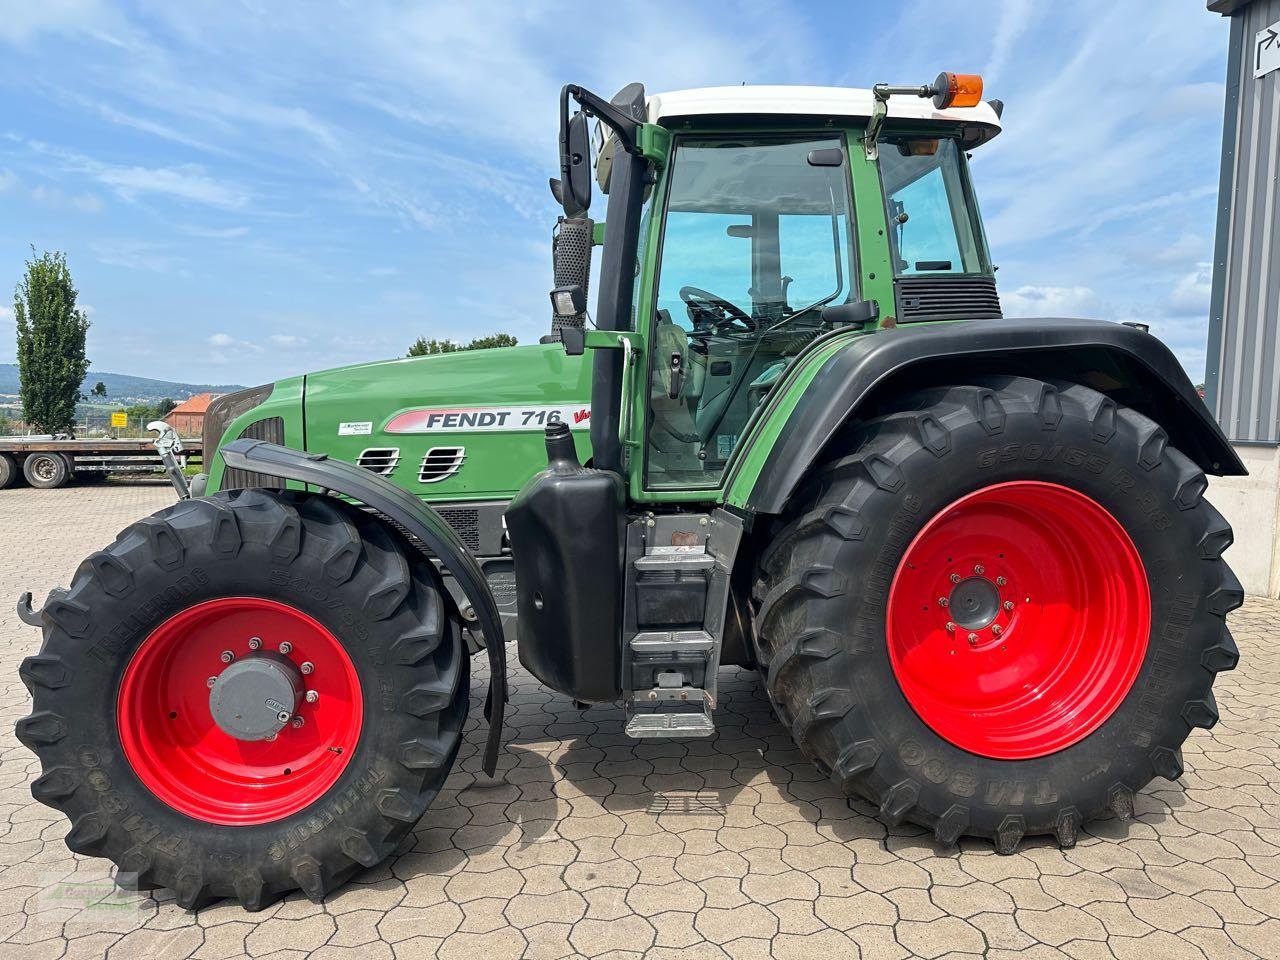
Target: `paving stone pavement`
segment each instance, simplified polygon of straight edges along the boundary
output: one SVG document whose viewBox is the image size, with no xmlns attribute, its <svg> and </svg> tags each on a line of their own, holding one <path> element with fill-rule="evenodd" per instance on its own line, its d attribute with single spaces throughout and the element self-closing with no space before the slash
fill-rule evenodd
<svg viewBox="0 0 1280 960">
<path fill-rule="evenodd" d="M 81 557 L 109 542 L 120 527 L 171 502 L 167 486 L 122 482 L 48 492 L 0 490 L 0 958 L 341 958 L 665 957 L 906 958 L 1280 958 L 1280 602 L 1251 600 L 1231 617 L 1242 664 L 1216 684 L 1221 720 L 1213 731 L 1195 731 L 1185 747 L 1186 774 L 1178 784 L 1158 780 L 1138 797 L 1135 821 L 1092 823 L 1072 851 L 1036 839 L 1011 857 L 997 857 L 987 843 L 965 841 L 958 850 L 937 847 L 919 828 L 883 828 L 865 804 L 847 802 L 799 753 L 771 713 L 754 673 L 724 670 L 714 739 L 634 742 L 622 735 L 620 710 L 604 707 L 579 711 L 515 669 L 507 745 L 496 782 L 479 773 L 484 677 L 473 678 L 475 711 L 457 767 L 425 819 L 387 863 L 363 873 L 320 906 L 296 895 L 256 915 L 224 903 L 190 915 L 167 898 L 114 894 L 105 862 L 73 855 L 62 845 L 68 822 L 29 797 L 39 764 L 13 737 L 13 723 L 30 709 L 16 666 L 39 640 L 12 612 L 17 593 L 66 583 Z"/>
</svg>

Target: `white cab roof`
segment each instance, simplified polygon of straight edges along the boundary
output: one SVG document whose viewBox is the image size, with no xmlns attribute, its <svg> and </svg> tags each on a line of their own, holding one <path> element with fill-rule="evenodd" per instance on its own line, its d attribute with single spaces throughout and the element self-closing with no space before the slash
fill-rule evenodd
<svg viewBox="0 0 1280 960">
<path fill-rule="evenodd" d="M 783 115 L 852 118 L 871 117 L 874 99 L 870 89 L 785 85 L 743 85 L 690 89 L 650 95 L 647 100 L 648 120 L 654 123 L 689 117 L 737 115 L 752 116 Z M 985 142 L 1000 132 L 1001 123 L 993 108 L 985 101 L 972 108 L 936 109 L 930 99 L 911 96 L 893 96 L 888 103 L 888 118 L 952 122 L 973 127 L 965 138 L 970 145 Z"/>
</svg>

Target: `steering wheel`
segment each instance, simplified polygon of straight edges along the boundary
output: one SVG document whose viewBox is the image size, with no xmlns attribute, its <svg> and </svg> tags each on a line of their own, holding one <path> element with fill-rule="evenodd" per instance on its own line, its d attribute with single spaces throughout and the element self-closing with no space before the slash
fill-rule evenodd
<svg viewBox="0 0 1280 960">
<path fill-rule="evenodd" d="M 705 290 L 692 286 L 683 286 L 678 292 L 681 299 L 685 302 L 696 330 L 705 328 L 708 324 L 718 330 L 737 324 L 749 331 L 756 330 L 756 323 L 748 314 L 734 304 Z M 707 322 L 701 322 L 702 317 L 708 317 Z"/>
</svg>

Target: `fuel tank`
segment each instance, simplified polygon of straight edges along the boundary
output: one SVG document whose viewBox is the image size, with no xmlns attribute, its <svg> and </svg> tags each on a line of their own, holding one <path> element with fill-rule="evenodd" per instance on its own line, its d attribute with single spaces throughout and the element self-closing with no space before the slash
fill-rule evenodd
<svg viewBox="0 0 1280 960">
<path fill-rule="evenodd" d="M 621 695 L 620 627 L 623 591 L 623 557 L 625 538 L 624 486 L 619 474 L 582 467 L 567 423 L 555 423 L 544 430 L 548 466 L 530 479 L 508 506 L 505 517 L 514 559 L 518 614 L 518 654 L 521 663 L 542 683 L 574 699 L 591 702 L 612 701 Z"/>
</svg>

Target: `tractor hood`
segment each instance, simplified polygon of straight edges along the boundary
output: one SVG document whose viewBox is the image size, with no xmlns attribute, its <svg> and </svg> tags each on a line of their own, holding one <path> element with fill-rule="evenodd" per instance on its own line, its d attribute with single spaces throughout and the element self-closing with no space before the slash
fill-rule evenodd
<svg viewBox="0 0 1280 960">
<path fill-rule="evenodd" d="M 508 499 L 545 463 L 542 434 L 548 422 L 568 422 L 583 460 L 589 455 L 591 365 L 580 356 L 567 356 L 559 343 L 468 351 L 366 363 L 306 375 L 302 400 L 305 449 L 373 469 L 403 488 L 431 501 Z"/>
</svg>

